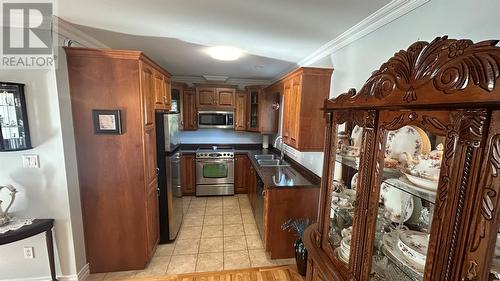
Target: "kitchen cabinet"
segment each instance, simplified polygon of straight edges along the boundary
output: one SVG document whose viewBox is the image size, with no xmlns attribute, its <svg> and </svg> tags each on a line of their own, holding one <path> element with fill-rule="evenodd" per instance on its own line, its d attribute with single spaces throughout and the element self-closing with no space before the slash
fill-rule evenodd
<svg viewBox="0 0 500 281">
<path fill-rule="evenodd" d="M 399 51 L 370 76 L 358 93 L 353 89 L 325 102 L 324 110 L 327 115 L 323 179 L 330 179 L 322 182 L 318 222 L 307 228 L 303 239 L 308 250 L 310 267 L 309 275 L 318 272 L 326 280 L 424 280 L 494 280 L 500 269 L 496 246 L 500 224 L 499 209 L 500 199 L 500 161 L 500 77 L 490 70 L 500 68 L 500 59 L 490 60 L 488 64 L 468 63 L 471 58 L 500 58 L 500 47 L 496 46 L 497 41 L 486 41 L 475 43 L 469 40 L 457 40 L 439 37 L 431 42 L 419 41 Z M 457 66 L 464 66 L 468 71 L 455 71 Z M 460 53 L 454 54 L 455 46 L 462 46 Z"/>
<path fill-rule="evenodd" d="M 235 156 L 235 192 L 239 194 L 245 194 L 249 192 L 250 175 L 249 170 L 251 166 L 250 160 L 249 160 L 247 155 L 237 154 Z"/>
<path fill-rule="evenodd" d="M 194 88 L 187 88 L 183 91 L 182 100 L 182 130 L 187 131 L 193 130 L 197 130 L 198 126 L 197 125 L 197 120 L 196 97 L 196 93 Z"/>
<path fill-rule="evenodd" d="M 196 185 L 196 161 L 194 153 L 193 155 L 181 155 L 181 189 L 183 195 L 194 195 L 196 190 L 195 191 Z"/>
<path fill-rule="evenodd" d="M 247 92 L 247 131 L 255 132 L 259 132 L 262 134 L 272 134 L 277 133 L 279 112 L 275 105 L 279 103 L 279 93 L 269 92 L 264 91 L 263 86 L 248 86 L 244 88 Z"/>
<path fill-rule="evenodd" d="M 171 86 L 170 79 L 158 71 L 154 70 L 152 74 L 153 80 L 153 87 L 155 106 L 154 104 L 156 110 L 169 111 L 171 106 Z"/>
<path fill-rule="evenodd" d="M 197 100 L 196 98 L 197 104 L 196 102 L 197 107 L 213 107 L 217 106 L 217 97 L 216 88 L 210 87 L 196 87 L 196 92 Z"/>
<path fill-rule="evenodd" d="M 302 67 L 284 76 L 284 77 L 274 84 L 265 89 L 268 90 L 283 87 L 283 119 L 282 134 L 284 143 L 300 151 L 322 151 L 324 143 L 324 131 L 325 119 L 321 110 L 324 100 L 328 98 L 330 90 L 330 84 L 332 69 Z"/>
<path fill-rule="evenodd" d="M 317 217 L 319 193 L 320 189 L 313 187 L 302 187 L 298 186 L 293 188 L 274 188 L 264 187 L 263 202 L 264 203 L 263 210 L 264 232 L 263 239 L 266 251 L 269 252 L 272 259 L 293 258 L 295 253 L 293 245 L 296 238 L 294 234 L 281 229 L 282 224 L 291 218 L 307 218 L 312 222 L 316 221 Z"/>
<path fill-rule="evenodd" d="M 235 120 L 235 131 L 246 131 L 247 126 L 246 122 L 247 118 L 247 96 L 245 92 L 238 91 L 236 95 L 236 99 Z"/>
<path fill-rule="evenodd" d="M 235 105 L 235 98 L 236 88 L 227 86 L 209 85 L 196 84 L 196 104 L 197 108 L 220 109 L 234 109 Z"/>
<path fill-rule="evenodd" d="M 78 172 L 87 258 L 92 273 L 144 269 L 154 254 L 159 235 L 156 148 L 155 105 L 161 100 L 157 94 L 168 89 L 170 74 L 141 52 L 106 49 L 74 48 L 65 48 L 67 62 L 78 168 Z M 120 135 L 95 134 L 92 109 L 121 109 L 121 120 L 124 131 Z M 127 235 L 109 235 L 115 233 Z"/>
<path fill-rule="evenodd" d="M 248 176 L 248 195 L 251 206 L 255 213 L 256 200 L 257 180 L 258 175 L 253 165 L 250 165 Z"/>
<path fill-rule="evenodd" d="M 216 89 L 217 95 L 217 106 L 223 108 L 234 108 L 235 106 L 235 94 L 236 90 L 233 88 L 218 88 Z"/>
<path fill-rule="evenodd" d="M 155 249 L 159 242 L 159 198 L 158 200 L 159 195 L 158 182 L 156 178 L 148 187 L 146 203 L 147 221 L 147 233 L 148 249 L 150 253 L 154 253 Z"/>
</svg>

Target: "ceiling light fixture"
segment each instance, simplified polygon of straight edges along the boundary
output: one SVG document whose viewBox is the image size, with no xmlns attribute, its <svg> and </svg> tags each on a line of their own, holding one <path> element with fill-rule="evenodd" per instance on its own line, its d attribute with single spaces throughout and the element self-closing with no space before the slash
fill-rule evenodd
<svg viewBox="0 0 500 281">
<path fill-rule="evenodd" d="M 224 61 L 232 61 L 236 60 L 242 56 L 243 55 L 243 51 L 237 48 L 225 46 L 216 46 L 207 49 L 207 53 L 214 59 Z"/>
</svg>

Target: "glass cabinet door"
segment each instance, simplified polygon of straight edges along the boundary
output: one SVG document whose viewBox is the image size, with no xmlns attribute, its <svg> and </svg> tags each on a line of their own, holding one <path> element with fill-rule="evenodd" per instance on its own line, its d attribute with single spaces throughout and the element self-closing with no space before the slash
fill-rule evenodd
<svg viewBox="0 0 500 281">
<path fill-rule="evenodd" d="M 367 147 L 363 145 L 365 132 L 364 124 L 355 121 L 364 119 L 366 112 L 350 112 L 348 119 L 344 113 L 333 114 L 333 124 L 332 137 L 335 141 L 330 149 L 330 159 L 328 183 L 328 192 L 323 231 L 323 248 L 333 262 L 343 269 L 344 275 L 351 280 L 355 280 L 359 255 L 355 254 L 361 245 L 352 241 L 360 241 L 364 232 L 363 225 L 365 216 L 363 216 L 362 182 L 361 178 L 367 178 L 363 170 L 363 161 L 370 161 L 370 151 L 366 151 Z M 373 127 L 370 134 L 374 138 Z"/>
<path fill-rule="evenodd" d="M 382 129 L 378 132 L 382 147 L 378 151 L 377 159 L 379 163 L 380 175 L 375 185 L 378 189 L 378 198 L 371 198 L 371 202 L 376 204 L 376 223 L 374 237 L 372 263 L 370 275 L 370 280 L 423 280 L 432 223 L 441 171 L 444 147 L 446 143 L 446 137 L 435 130 L 430 131 L 417 123 L 406 125 L 402 123 L 396 128 Z"/>
</svg>

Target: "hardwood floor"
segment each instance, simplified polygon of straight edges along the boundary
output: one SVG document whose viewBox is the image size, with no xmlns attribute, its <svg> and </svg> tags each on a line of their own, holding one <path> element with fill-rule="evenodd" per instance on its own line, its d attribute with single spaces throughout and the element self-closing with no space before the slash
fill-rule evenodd
<svg viewBox="0 0 500 281">
<path fill-rule="evenodd" d="M 134 280 L 149 281 L 302 281 L 305 279 L 297 273 L 295 266 L 282 266 L 281 267 L 253 268 L 217 272 L 199 273 L 194 273 L 174 275 L 159 277 L 139 279 Z"/>
</svg>

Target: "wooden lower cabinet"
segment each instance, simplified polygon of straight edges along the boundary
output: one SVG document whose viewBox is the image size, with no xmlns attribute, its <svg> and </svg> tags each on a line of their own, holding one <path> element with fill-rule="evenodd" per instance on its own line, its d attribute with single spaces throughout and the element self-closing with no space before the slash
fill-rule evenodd
<svg viewBox="0 0 500 281">
<path fill-rule="evenodd" d="M 194 195 L 196 191 L 196 164 L 195 155 L 181 155 L 181 189 L 183 195 Z"/>
<path fill-rule="evenodd" d="M 247 155 L 241 154 L 243 155 L 235 155 L 235 193 L 240 194 L 245 194 L 249 192 L 249 185 L 250 181 L 249 170 L 251 165 L 250 160 L 249 160 Z"/>
<path fill-rule="evenodd" d="M 312 222 L 316 221 L 318 210 L 319 188 L 293 187 L 295 188 L 266 188 L 264 198 L 264 225 L 265 237 L 264 242 L 266 251 L 269 251 L 272 259 L 282 259 L 294 257 L 295 253 L 293 245 L 296 239 L 295 234 L 282 230 L 280 226 L 290 218 L 307 218 Z"/>
<path fill-rule="evenodd" d="M 249 165 L 248 180 L 248 195 L 251 206 L 254 211 L 255 209 L 256 196 L 257 182 L 257 173 L 253 165 Z"/>
<path fill-rule="evenodd" d="M 158 198 L 159 194 L 158 185 L 158 181 L 154 180 L 148 188 L 147 195 L 146 204 L 147 220 L 148 228 L 147 226 L 148 246 L 149 250 L 148 255 L 148 259 L 150 259 L 154 253 L 159 241 L 159 203 Z"/>
</svg>

